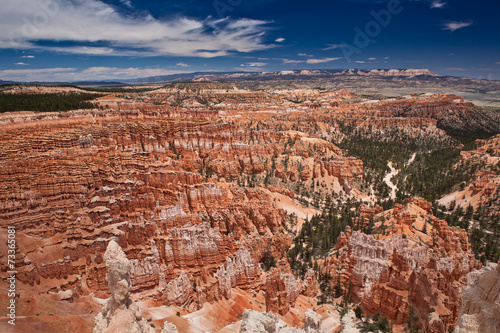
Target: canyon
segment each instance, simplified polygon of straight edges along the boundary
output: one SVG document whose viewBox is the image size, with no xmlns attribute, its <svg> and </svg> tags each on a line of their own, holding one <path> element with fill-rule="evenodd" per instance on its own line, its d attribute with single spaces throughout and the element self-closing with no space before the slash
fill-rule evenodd
<svg viewBox="0 0 500 333">
<path fill-rule="evenodd" d="M 176 83 L 143 92 L 110 92 L 94 100 L 96 108 L 63 112 L 12 112 L 0 114 L 0 228 L 16 227 L 15 267 L 17 272 L 17 329 L 41 332 L 68 332 L 73 328 L 83 332 L 105 332 L 120 329 L 141 332 L 253 332 L 255 324 L 270 332 L 330 332 L 342 330 L 339 300 L 346 294 L 370 316 L 378 312 L 402 330 L 410 323 L 428 332 L 447 332 L 463 321 L 460 314 L 475 315 L 478 306 L 463 307 L 462 298 L 473 299 L 474 290 L 464 294 L 465 287 L 472 285 L 467 276 L 482 268 L 471 249 L 468 233 L 433 215 L 431 202 L 413 196 L 389 209 L 382 209 L 362 185 L 365 174 L 365 163 L 337 145 L 350 135 L 419 140 L 430 137 L 441 144 L 454 141 L 449 132 L 481 131 L 492 134 L 500 132 L 500 118 L 452 94 L 407 95 L 383 100 L 364 100 L 346 89 L 328 90 L 294 88 L 263 91 L 224 82 Z M 291 267 L 287 255 L 302 224 L 332 202 L 340 206 L 351 200 L 364 203 L 355 213 L 357 222 L 345 228 L 334 246 L 319 262 L 317 269 L 309 265 L 300 275 Z M 463 151 L 463 159 L 486 158 L 492 167 L 478 172 L 467 188 L 473 195 L 495 194 L 497 188 L 496 145 L 498 136 L 478 143 L 476 151 Z M 318 297 L 324 293 L 320 276 L 328 272 L 330 289 L 340 284 L 340 299 L 322 304 Z M 8 252 L 6 231 L 0 235 L 0 255 L 5 258 Z M 43 93 L 40 89 L 21 87 L 8 93 Z M 7 261 L 0 261 L 2 281 L 6 280 Z M 9 299 L 2 293 L 0 304 L 5 307 Z M 428 73 L 413 72 L 400 75 L 433 75 Z M 355 75 L 387 75 L 382 73 L 359 73 Z M 362 232 L 372 222 L 372 232 Z"/>
</svg>

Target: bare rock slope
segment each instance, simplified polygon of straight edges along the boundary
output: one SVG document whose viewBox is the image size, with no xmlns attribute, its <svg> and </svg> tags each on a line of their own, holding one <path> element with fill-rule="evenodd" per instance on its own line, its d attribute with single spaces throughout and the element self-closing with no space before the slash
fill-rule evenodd
<svg viewBox="0 0 500 333">
<path fill-rule="evenodd" d="M 463 301 L 459 316 L 459 319 L 455 328 L 455 333 L 489 333 L 500 332 L 500 262 L 497 264 L 491 264 L 479 271 L 470 273 L 468 277 L 468 286 L 464 292 Z"/>
</svg>

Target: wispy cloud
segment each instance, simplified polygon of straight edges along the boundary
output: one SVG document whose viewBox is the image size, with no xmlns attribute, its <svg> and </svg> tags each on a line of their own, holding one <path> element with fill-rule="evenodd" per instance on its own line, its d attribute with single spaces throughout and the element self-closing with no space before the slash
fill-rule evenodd
<svg viewBox="0 0 500 333">
<path fill-rule="evenodd" d="M 439 0 L 433 0 L 431 3 L 431 8 L 444 8 L 446 4 L 446 2 Z"/>
<path fill-rule="evenodd" d="M 274 46 L 264 42 L 264 36 L 269 22 L 260 20 L 223 18 L 219 19 L 208 17 L 204 20 L 178 16 L 167 19 L 158 19 L 146 13 L 139 12 L 126 15 L 111 5 L 101 0 L 73 1 L 53 0 L 49 2 L 52 6 L 50 11 L 45 10 L 41 4 L 47 2 L 27 0 L 2 0 L 2 5 L 10 10 L 0 11 L 0 49 L 35 49 L 79 54 L 98 55 L 118 55 L 149 56 L 166 55 L 175 56 L 212 57 L 228 55 L 234 52 L 248 52 L 267 49 Z M 48 20 L 41 22 L 31 22 L 30 18 L 34 17 L 34 13 L 43 13 Z M 122 1 L 126 6 L 129 1 Z"/>
<path fill-rule="evenodd" d="M 21 62 L 18 62 L 13 64 L 17 65 L 29 65 L 27 63 Z"/>
<path fill-rule="evenodd" d="M 286 64 L 294 64 L 303 63 L 306 61 L 304 60 L 298 60 L 286 59 L 282 59 L 282 61 Z"/>
<path fill-rule="evenodd" d="M 313 57 L 313 55 L 311 55 L 304 53 L 298 53 L 298 56 L 307 57 Z"/>
<path fill-rule="evenodd" d="M 131 0 L 120 0 L 120 2 L 124 5 L 129 8 L 133 8 Z"/>
<path fill-rule="evenodd" d="M 279 38 L 275 39 L 275 41 L 280 43 L 285 41 L 285 38 Z"/>
<path fill-rule="evenodd" d="M 474 23 L 470 21 L 464 22 L 452 21 L 444 24 L 442 29 L 444 30 L 448 30 L 452 32 L 456 31 L 456 30 L 470 26 Z"/>
<path fill-rule="evenodd" d="M 344 45 L 342 44 L 327 44 L 327 47 L 322 49 L 323 50 L 331 50 L 340 48 Z"/>
<path fill-rule="evenodd" d="M 36 57 L 32 55 L 24 55 L 26 56 L 21 56 L 21 58 L 27 58 L 32 59 Z"/>
<path fill-rule="evenodd" d="M 327 58 L 313 58 L 305 60 L 282 59 L 281 60 L 286 64 L 296 64 L 300 63 L 315 64 L 324 63 L 341 59 L 341 57 L 331 57 Z"/>
<path fill-rule="evenodd" d="M 183 62 L 180 62 L 176 64 L 176 66 L 185 67 L 183 68 L 190 67 L 192 66 L 190 65 L 189 65 Z"/>
<path fill-rule="evenodd" d="M 62 68 L 58 67 L 58 68 L 29 69 L 14 69 L 0 70 L 0 77 L 5 80 L 5 79 L 9 80 L 30 81 L 40 81 L 48 79 L 53 81 L 53 77 L 62 74 L 73 73 L 71 72 L 76 71 L 76 68 Z"/>
<path fill-rule="evenodd" d="M 249 62 L 251 63 L 242 64 L 239 66 L 246 67 L 262 67 L 267 65 L 267 63 L 263 62 Z"/>
<path fill-rule="evenodd" d="M 137 68 L 131 67 L 127 68 L 111 67 L 92 67 L 81 70 L 74 68 L 65 68 L 59 67 L 57 68 L 27 69 L 16 69 L 0 70 L 0 77 L 3 79 L 21 81 L 64 81 L 68 82 L 72 81 L 93 80 L 103 80 L 116 79 L 114 80 L 133 78 L 184 73 L 187 71 L 179 69 L 177 70 L 172 70 L 160 68 Z"/>
<path fill-rule="evenodd" d="M 341 57 L 331 57 L 329 58 L 312 59 L 308 59 L 306 62 L 309 64 L 316 64 L 329 62 L 341 59 Z"/>
</svg>

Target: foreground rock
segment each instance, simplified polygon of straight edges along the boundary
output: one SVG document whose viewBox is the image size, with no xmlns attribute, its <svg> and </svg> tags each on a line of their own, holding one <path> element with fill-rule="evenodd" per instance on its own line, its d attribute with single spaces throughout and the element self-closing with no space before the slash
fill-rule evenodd
<svg viewBox="0 0 500 333">
<path fill-rule="evenodd" d="M 277 318 L 274 314 L 270 313 L 263 313 L 256 311 L 247 309 L 243 313 L 243 317 L 241 326 L 240 333 L 271 333 L 276 332 L 276 328 Z"/>
<path fill-rule="evenodd" d="M 500 332 L 500 262 L 497 264 L 491 264 L 477 272 L 470 273 L 468 277 L 468 287 L 464 290 L 463 301 L 455 331 L 455 333 L 493 333 Z"/>
<path fill-rule="evenodd" d="M 111 297 L 105 306 L 95 319 L 94 333 L 109 333 L 113 332 L 142 333 L 152 333 L 156 331 L 142 318 L 141 312 L 137 304 L 131 301 L 129 297 L 131 288 L 130 275 L 131 264 L 120 246 L 113 240 L 111 240 L 104 255 L 104 260 L 106 264 L 109 287 L 111 292 Z"/>
<path fill-rule="evenodd" d="M 305 314 L 304 330 L 295 327 L 283 326 L 279 325 L 279 318 L 280 317 L 270 312 L 264 313 L 248 309 L 244 311 L 242 322 L 240 329 L 240 333 L 275 333 L 273 332 L 282 333 L 321 333 L 322 316 L 312 310 L 308 309 Z"/>
<path fill-rule="evenodd" d="M 308 309 L 305 314 L 304 329 L 307 333 L 309 333 L 320 332 L 321 328 L 322 320 L 322 316 L 319 314 L 315 312 L 310 309 Z"/>
</svg>

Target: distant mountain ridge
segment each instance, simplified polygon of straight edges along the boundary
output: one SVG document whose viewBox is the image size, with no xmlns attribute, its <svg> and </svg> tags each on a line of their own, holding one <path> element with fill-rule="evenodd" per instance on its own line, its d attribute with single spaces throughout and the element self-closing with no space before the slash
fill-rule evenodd
<svg viewBox="0 0 500 333">
<path fill-rule="evenodd" d="M 349 75 L 372 76 L 403 76 L 412 77 L 421 75 L 438 76 L 427 69 L 374 69 L 370 70 L 352 69 L 336 69 L 332 70 L 287 70 L 271 72 L 200 72 L 181 74 L 175 74 L 131 79 L 123 81 L 128 84 L 155 83 L 192 80 L 214 80 L 237 79 L 261 79 L 281 77 L 285 76 L 288 77 L 323 77 Z"/>
<path fill-rule="evenodd" d="M 32 81 L 28 82 L 5 80 L 0 80 L 0 85 L 14 84 L 60 85 L 69 84 L 80 86 L 96 86 L 134 84 L 161 83 L 165 83 L 179 81 L 185 81 L 239 79 L 261 79 L 281 77 L 324 77 L 346 75 L 373 76 L 385 76 L 412 77 L 421 75 L 438 76 L 427 69 L 373 69 L 369 70 L 353 69 L 335 69 L 333 70 L 287 70 L 271 72 L 201 72 L 174 74 L 121 80 L 85 81 L 57 82 Z"/>
<path fill-rule="evenodd" d="M 436 74 L 429 70 L 425 69 L 340 69 L 300 70 L 286 70 L 270 72 L 244 72 L 240 71 L 230 72 L 200 72 L 184 73 L 156 76 L 118 80 L 56 82 L 46 82 L 36 81 L 26 82 L 6 80 L 0 80 L 0 85 L 13 84 L 61 85 L 92 86 L 108 86 L 131 85 L 159 83 L 166 83 L 182 81 L 205 81 L 246 80 L 250 81 L 261 80 L 263 81 L 277 79 L 333 79 L 345 77 L 351 77 L 393 78 L 425 78 L 428 80 L 434 78 L 455 78 L 451 76 Z M 471 78 L 456 78 L 461 80 L 476 80 Z"/>
</svg>

